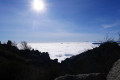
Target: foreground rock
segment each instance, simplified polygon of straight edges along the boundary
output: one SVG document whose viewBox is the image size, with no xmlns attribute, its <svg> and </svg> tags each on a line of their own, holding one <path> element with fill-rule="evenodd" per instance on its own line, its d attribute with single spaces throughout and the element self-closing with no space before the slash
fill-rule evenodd
<svg viewBox="0 0 120 80">
<path fill-rule="evenodd" d="M 56 78 L 55 80 L 106 80 L 105 75 L 106 74 L 100 73 L 93 73 L 89 74 L 85 74 L 73 75 L 67 75 Z"/>
<path fill-rule="evenodd" d="M 119 60 L 115 62 L 112 68 L 108 74 L 107 76 L 107 80 L 120 80 L 120 58 Z"/>
</svg>

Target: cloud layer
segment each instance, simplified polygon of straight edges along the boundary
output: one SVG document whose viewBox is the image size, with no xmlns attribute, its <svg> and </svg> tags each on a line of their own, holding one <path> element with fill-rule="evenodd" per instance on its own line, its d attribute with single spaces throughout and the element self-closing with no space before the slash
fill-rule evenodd
<svg viewBox="0 0 120 80">
<path fill-rule="evenodd" d="M 63 60 L 72 56 L 80 53 L 89 49 L 92 49 L 93 47 L 97 47 L 97 45 L 94 45 L 90 42 L 61 42 L 57 43 L 29 43 L 29 45 L 30 45 L 35 49 L 37 49 L 42 52 L 49 52 L 51 58 L 53 59 L 57 58 L 60 63 L 62 59 Z"/>
</svg>

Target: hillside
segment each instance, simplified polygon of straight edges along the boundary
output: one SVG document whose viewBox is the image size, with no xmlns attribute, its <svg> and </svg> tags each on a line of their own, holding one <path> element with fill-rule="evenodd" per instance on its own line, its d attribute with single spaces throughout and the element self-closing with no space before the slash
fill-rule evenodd
<svg viewBox="0 0 120 80">
<path fill-rule="evenodd" d="M 78 55 L 72 57 L 65 60 L 60 63 L 59 64 L 57 59 L 53 60 L 50 59 L 48 52 L 40 52 L 37 50 L 32 49 L 25 43 L 22 44 L 23 49 L 18 49 L 14 42 L 8 41 L 9 42 L 2 44 L 1 42 L 0 45 L 0 79 L 3 80 L 3 79 L 10 80 L 53 80 L 58 77 L 61 76 L 68 74 L 74 75 L 79 74 L 85 74 L 96 73 L 100 73 L 107 74 L 115 61 L 117 61 L 120 57 L 120 46 L 116 43 L 113 42 L 111 43 L 108 42 L 103 44 L 98 47 L 91 50 L 89 50 Z"/>
<path fill-rule="evenodd" d="M 74 74 L 83 73 L 92 73 L 90 72 L 95 73 L 108 73 L 114 62 L 118 60 L 120 57 L 120 47 L 117 43 L 113 42 L 107 42 L 103 44 L 102 44 L 98 47 L 91 50 L 89 50 L 80 54 L 76 55 L 77 56 L 72 56 L 72 57 L 67 59 L 62 62 L 63 65 L 67 66 L 68 70 L 69 68 L 70 73 L 76 73 Z"/>
<path fill-rule="evenodd" d="M 29 48 L 28 46 L 27 48 L 27 44 L 22 46 L 24 47 L 22 48 L 25 48 L 20 50 L 10 41 L 6 42 L 8 43 L 0 44 L 0 79 L 3 80 L 3 79 L 6 80 L 52 80 L 60 75 L 61 75 L 64 73 L 59 71 L 62 71 L 63 69 L 57 61 L 57 59 L 55 60 L 51 60 L 48 53 L 46 52 L 42 52 L 42 53 L 37 50 L 32 49 L 31 51 Z"/>
</svg>

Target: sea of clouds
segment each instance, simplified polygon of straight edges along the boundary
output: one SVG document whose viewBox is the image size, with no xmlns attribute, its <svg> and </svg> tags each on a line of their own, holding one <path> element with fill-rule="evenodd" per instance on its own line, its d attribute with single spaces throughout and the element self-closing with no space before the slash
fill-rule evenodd
<svg viewBox="0 0 120 80">
<path fill-rule="evenodd" d="M 29 43 L 30 46 L 36 50 L 36 49 L 42 52 L 48 52 L 50 56 L 51 59 L 56 59 L 57 58 L 59 62 L 60 62 L 65 59 L 71 57 L 71 56 L 79 54 L 87 50 L 92 49 L 95 47 L 99 46 L 97 45 L 92 44 L 92 42 L 57 42 L 55 43 Z"/>
</svg>

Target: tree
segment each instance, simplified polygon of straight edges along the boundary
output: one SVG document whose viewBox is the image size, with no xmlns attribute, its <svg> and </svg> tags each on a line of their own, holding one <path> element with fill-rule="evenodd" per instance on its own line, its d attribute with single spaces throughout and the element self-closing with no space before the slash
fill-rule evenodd
<svg viewBox="0 0 120 80">
<path fill-rule="evenodd" d="M 8 40 L 7 45 L 11 46 L 12 45 L 12 41 Z"/>
<path fill-rule="evenodd" d="M 26 41 L 22 41 L 20 45 L 22 45 L 20 47 L 22 48 L 20 49 L 26 50 L 27 49 L 31 50 L 31 48 L 27 43 Z"/>
<path fill-rule="evenodd" d="M 120 31 L 118 34 L 118 41 L 120 41 Z"/>
<path fill-rule="evenodd" d="M 14 42 L 12 42 L 12 46 L 15 46 L 17 49 L 17 44 L 14 40 Z"/>
<path fill-rule="evenodd" d="M 105 42 L 114 42 L 114 38 L 110 37 L 107 35 L 104 37 Z"/>
</svg>

